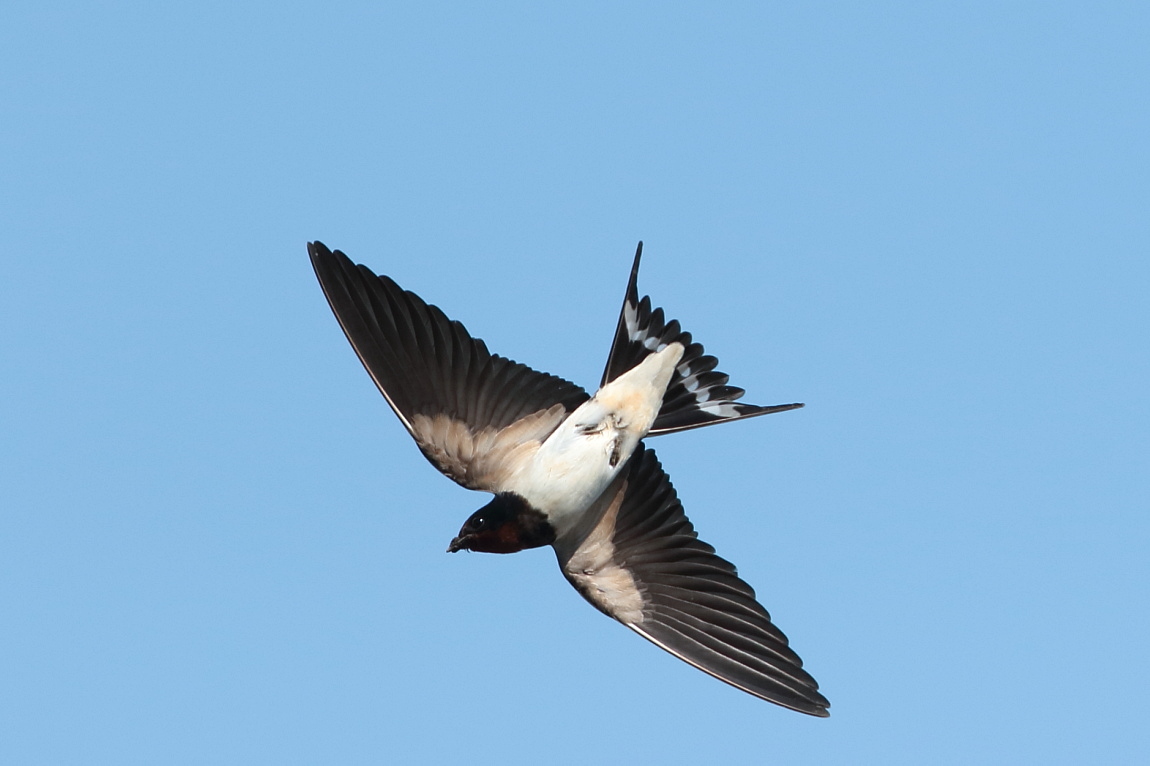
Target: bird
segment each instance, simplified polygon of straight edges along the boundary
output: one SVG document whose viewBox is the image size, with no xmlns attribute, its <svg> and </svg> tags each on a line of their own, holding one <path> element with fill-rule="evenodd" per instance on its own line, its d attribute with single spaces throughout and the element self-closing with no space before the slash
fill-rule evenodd
<svg viewBox="0 0 1150 766">
<path fill-rule="evenodd" d="M 598 389 L 593 396 L 577 384 L 492 353 L 459 322 L 391 280 L 316 241 L 308 244 L 309 257 L 331 310 L 370 377 L 423 454 L 436 469 L 465 488 L 493 494 L 492 500 L 468 517 L 446 550 L 507 553 L 551 545 L 564 578 L 594 607 L 681 660 L 751 695 L 805 714 L 826 718 L 830 704 L 748 583 L 696 533 L 666 472 L 645 438 L 795 409 L 802 403 L 762 406 L 738 402 L 746 391 L 728 384 L 729 376 L 715 369 L 719 362 L 648 297 L 639 298 L 637 280 L 643 246 L 638 244 L 609 357 Z"/>
</svg>

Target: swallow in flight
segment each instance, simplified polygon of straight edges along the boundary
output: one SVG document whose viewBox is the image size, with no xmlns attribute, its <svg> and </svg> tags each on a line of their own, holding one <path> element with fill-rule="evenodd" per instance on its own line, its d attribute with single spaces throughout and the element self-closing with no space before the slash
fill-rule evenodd
<svg viewBox="0 0 1150 766">
<path fill-rule="evenodd" d="M 733 566 L 700 541 L 655 453 L 642 442 L 643 438 L 798 408 L 798 403 L 763 407 L 737 402 L 745 391 L 727 384 L 728 376 L 716 370 L 717 361 L 646 297 L 639 299 L 636 283 L 643 243 L 636 252 L 614 341 L 598 392 L 592 396 L 576 384 L 489 352 L 485 344 L 435 306 L 317 241 L 308 246 L 313 267 L 333 312 L 364 367 L 426 458 L 441 472 L 467 489 L 493 493 L 493 499 L 467 519 L 447 550 L 507 553 L 551 544 L 563 575 L 588 602 L 656 645 L 714 677 L 762 699 L 813 716 L 827 716 L 829 704 L 782 633 Z"/>
</svg>

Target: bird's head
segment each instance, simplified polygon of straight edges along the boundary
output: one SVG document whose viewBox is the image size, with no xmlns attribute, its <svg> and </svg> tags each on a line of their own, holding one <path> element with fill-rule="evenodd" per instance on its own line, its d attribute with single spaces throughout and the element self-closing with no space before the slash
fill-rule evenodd
<svg viewBox="0 0 1150 766">
<path fill-rule="evenodd" d="M 555 530 L 540 511 L 533 508 L 521 497 L 513 493 L 500 493 L 495 496 L 492 501 L 469 517 L 448 547 L 447 552 L 457 552 L 461 550 L 495 553 L 511 553 L 552 543 L 555 539 Z"/>
</svg>

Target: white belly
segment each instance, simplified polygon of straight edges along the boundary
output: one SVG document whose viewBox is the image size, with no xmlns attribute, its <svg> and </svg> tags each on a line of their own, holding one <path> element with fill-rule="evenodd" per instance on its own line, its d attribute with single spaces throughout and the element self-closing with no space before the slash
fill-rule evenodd
<svg viewBox="0 0 1150 766">
<path fill-rule="evenodd" d="M 544 512 L 560 536 L 568 530 L 600 495 L 630 457 L 638 443 L 649 430 L 659 410 L 670 378 L 683 353 L 683 346 L 675 343 L 646 358 L 636 367 L 607 384 L 592 398 L 575 410 L 543 444 L 532 459 L 513 479 L 508 488 L 525 498 L 532 506 Z"/>
</svg>

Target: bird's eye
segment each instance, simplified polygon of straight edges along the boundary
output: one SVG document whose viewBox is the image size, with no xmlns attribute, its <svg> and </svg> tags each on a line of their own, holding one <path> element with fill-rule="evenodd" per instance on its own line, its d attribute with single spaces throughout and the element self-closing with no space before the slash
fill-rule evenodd
<svg viewBox="0 0 1150 766">
<path fill-rule="evenodd" d="M 487 521 L 484 516 L 478 516 L 473 519 L 474 526 L 478 527 L 482 527 L 486 526 Z"/>
</svg>

